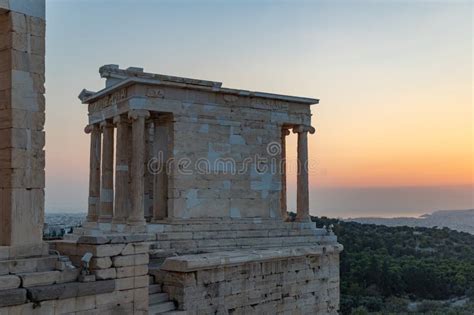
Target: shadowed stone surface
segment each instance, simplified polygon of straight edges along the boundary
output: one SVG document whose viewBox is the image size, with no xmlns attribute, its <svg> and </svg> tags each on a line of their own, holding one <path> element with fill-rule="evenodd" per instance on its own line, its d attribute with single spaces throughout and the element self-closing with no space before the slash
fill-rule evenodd
<svg viewBox="0 0 474 315">
<path fill-rule="evenodd" d="M 115 280 L 107 280 L 105 281 L 101 281 L 82 283 L 77 282 L 64 284 L 57 284 L 46 286 L 33 287 L 28 289 L 28 298 L 32 301 L 37 302 L 55 299 L 63 299 L 82 296 L 95 295 L 113 292 L 115 289 Z"/>
<path fill-rule="evenodd" d="M 21 304 L 26 302 L 26 289 L 13 289 L 9 290 L 0 290 L 0 307 L 4 307 L 8 306 Z"/>
</svg>

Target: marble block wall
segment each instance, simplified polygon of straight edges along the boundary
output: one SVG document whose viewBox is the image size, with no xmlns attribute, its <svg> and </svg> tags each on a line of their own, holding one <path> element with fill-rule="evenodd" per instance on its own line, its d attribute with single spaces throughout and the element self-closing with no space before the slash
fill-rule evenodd
<svg viewBox="0 0 474 315">
<path fill-rule="evenodd" d="M 339 306 L 339 248 L 335 248 L 322 252 L 318 249 L 313 252 L 307 248 L 303 250 L 306 254 L 291 250 L 275 251 L 246 251 L 227 253 L 218 253 L 176 257 L 167 259 L 161 269 L 153 273 L 156 281 L 163 284 L 163 289 L 174 300 L 178 302 L 179 310 L 186 311 L 186 315 L 209 314 L 338 314 Z"/>
<path fill-rule="evenodd" d="M 44 76 L 45 66 L 45 36 L 44 1 L 23 1 L 0 1 L 0 221 L 2 225 L 0 232 L 0 246 L 22 246 L 42 242 L 42 232 L 44 211 L 45 163 L 45 154 L 43 149 L 45 144 L 44 124 L 45 120 Z"/>
</svg>

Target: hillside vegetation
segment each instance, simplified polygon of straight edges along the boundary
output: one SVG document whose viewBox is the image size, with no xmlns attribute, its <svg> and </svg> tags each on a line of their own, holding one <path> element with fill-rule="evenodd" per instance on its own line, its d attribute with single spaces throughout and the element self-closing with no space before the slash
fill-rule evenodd
<svg viewBox="0 0 474 315">
<path fill-rule="evenodd" d="M 344 247 L 341 257 L 341 313 L 346 314 L 364 314 L 368 312 L 393 313 L 405 313 L 409 311 L 421 313 L 442 314 L 474 314 L 474 252 L 474 235 L 447 229 L 416 227 L 391 227 L 342 221 L 324 218 L 313 218 L 317 223 L 318 227 L 334 225 L 333 230 Z"/>
</svg>

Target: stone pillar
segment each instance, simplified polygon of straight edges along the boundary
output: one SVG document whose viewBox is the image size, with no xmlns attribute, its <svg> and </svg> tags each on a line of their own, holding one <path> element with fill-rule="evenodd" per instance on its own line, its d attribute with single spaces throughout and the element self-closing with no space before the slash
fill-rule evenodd
<svg viewBox="0 0 474 315">
<path fill-rule="evenodd" d="M 281 214 L 281 218 L 286 221 L 288 219 L 287 208 L 287 180 L 286 171 L 287 167 L 286 162 L 286 138 L 290 133 L 289 129 L 285 128 L 282 128 L 281 141 L 281 165 L 280 169 L 281 175 L 281 194 L 280 198 Z"/>
<path fill-rule="evenodd" d="M 90 125 L 85 128 L 85 132 L 91 135 L 90 150 L 90 162 L 89 185 L 89 194 L 88 207 L 87 222 L 97 222 L 99 216 L 100 208 L 100 187 L 101 182 L 100 178 L 101 172 L 101 131 L 99 126 L 96 124 L 94 125 Z"/>
<path fill-rule="evenodd" d="M 153 145 L 154 129 L 154 125 L 150 120 L 145 123 L 145 153 L 144 166 L 145 174 L 144 191 L 145 217 L 147 221 L 151 220 L 153 216 L 153 175 L 148 169 L 148 163 L 151 158 L 153 158 Z"/>
<path fill-rule="evenodd" d="M 113 204 L 114 200 L 113 181 L 113 170 L 114 148 L 114 125 L 108 121 L 103 121 L 101 125 L 103 133 L 103 141 L 102 164 L 102 184 L 100 196 L 101 204 L 98 222 L 103 223 L 110 223 L 113 216 Z"/>
<path fill-rule="evenodd" d="M 154 201 L 153 208 L 153 220 L 164 220 L 168 215 L 168 184 L 167 161 L 169 157 L 168 150 L 168 146 L 169 126 L 161 119 L 157 118 L 154 122 L 155 127 L 154 130 L 154 156 L 156 163 L 153 164 L 154 180 L 154 184 L 153 188 L 154 192 L 153 201 Z"/>
<path fill-rule="evenodd" d="M 117 129 L 116 150 L 115 185 L 115 206 L 113 218 L 113 223 L 118 224 L 125 224 L 131 207 L 130 190 L 130 174 L 129 169 L 131 154 L 131 136 L 128 117 L 118 116 L 113 119 Z"/>
<path fill-rule="evenodd" d="M 294 128 L 293 132 L 298 134 L 297 155 L 298 153 L 297 161 L 298 165 L 297 186 L 297 210 L 296 221 L 305 222 L 311 221 L 309 213 L 309 188 L 307 162 L 308 164 L 308 144 L 307 135 L 309 131 L 312 135 L 315 131 L 314 127 L 301 125 Z"/>
<path fill-rule="evenodd" d="M 45 66 L 45 0 L 33 1 L 0 1 L 0 223 L 0 246 L 11 246 L 10 257 L 16 257 L 15 248 L 25 248 L 24 253 L 31 256 L 42 254 L 34 251 L 33 247 L 42 248 L 42 234 L 44 218 L 45 154 L 44 150 L 45 140 L 44 126 L 45 118 L 44 76 Z"/>
<path fill-rule="evenodd" d="M 145 152 L 145 121 L 150 115 L 149 111 L 141 110 L 133 110 L 129 112 L 129 118 L 132 119 L 132 165 L 131 170 L 132 182 L 131 180 L 132 188 L 132 209 L 127 221 L 128 225 L 142 225 L 146 224 L 144 216 L 144 176 L 145 168 L 144 170 Z"/>
</svg>

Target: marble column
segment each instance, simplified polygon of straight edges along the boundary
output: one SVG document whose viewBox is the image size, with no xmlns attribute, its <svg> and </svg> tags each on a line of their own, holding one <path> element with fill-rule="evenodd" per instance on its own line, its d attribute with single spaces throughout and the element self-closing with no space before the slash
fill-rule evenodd
<svg viewBox="0 0 474 315">
<path fill-rule="evenodd" d="M 115 205 L 113 217 L 113 224 L 125 224 L 128 216 L 129 209 L 131 209 L 130 190 L 130 176 L 129 167 L 131 155 L 131 131 L 129 127 L 129 121 L 127 116 L 118 116 L 113 119 L 117 129 L 116 151 L 115 183 Z"/>
<path fill-rule="evenodd" d="M 297 155 L 298 170 L 297 181 L 297 210 L 296 221 L 303 222 L 310 222 L 311 220 L 309 212 L 309 195 L 308 168 L 307 170 L 308 162 L 308 132 L 312 134 L 316 131 L 314 128 L 310 126 L 299 125 L 293 128 L 293 132 L 298 134 Z"/>
<path fill-rule="evenodd" d="M 144 170 L 145 152 L 145 121 L 150 115 L 149 111 L 141 110 L 133 110 L 129 112 L 129 118 L 132 119 L 132 159 L 131 170 L 132 182 L 131 180 L 132 188 L 132 209 L 127 221 L 128 225 L 142 225 L 146 224 L 144 216 L 144 176 L 145 168 Z"/>
<path fill-rule="evenodd" d="M 281 178 L 281 193 L 280 200 L 281 218 L 286 221 L 288 219 L 287 208 L 287 180 L 286 171 L 287 167 L 286 162 L 286 138 L 290 133 L 289 129 L 285 128 L 282 128 L 281 139 L 281 162 L 280 166 Z"/>
<path fill-rule="evenodd" d="M 145 157 L 144 161 L 145 175 L 144 199 L 145 209 L 145 218 L 148 222 L 152 219 L 153 215 L 153 174 L 148 171 L 148 163 L 151 158 L 153 158 L 153 145 L 154 129 L 154 125 L 150 120 L 145 123 Z"/>
<path fill-rule="evenodd" d="M 85 132 L 91 135 L 90 150 L 90 162 L 89 185 L 89 194 L 88 207 L 87 222 L 97 222 L 99 216 L 100 206 L 100 189 L 101 181 L 100 177 L 101 173 L 100 171 L 101 165 L 101 131 L 99 126 L 96 124 L 94 125 L 90 125 L 85 128 Z"/>
<path fill-rule="evenodd" d="M 163 119 L 158 118 L 154 120 L 155 129 L 154 127 L 154 157 L 156 162 L 153 166 L 154 177 L 153 188 L 153 220 L 164 220 L 168 215 L 167 205 L 168 201 L 168 182 L 167 161 L 169 156 L 168 151 L 168 145 L 169 127 Z"/>
<path fill-rule="evenodd" d="M 113 189 L 113 171 L 114 149 L 114 125 L 108 121 L 101 122 L 103 137 L 102 160 L 102 185 L 100 195 L 101 204 L 98 222 L 105 223 L 110 223 L 112 219 L 113 215 L 114 192 Z"/>
</svg>

